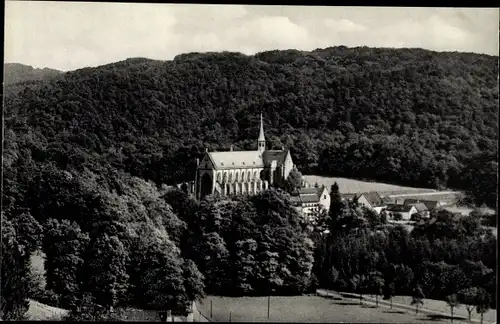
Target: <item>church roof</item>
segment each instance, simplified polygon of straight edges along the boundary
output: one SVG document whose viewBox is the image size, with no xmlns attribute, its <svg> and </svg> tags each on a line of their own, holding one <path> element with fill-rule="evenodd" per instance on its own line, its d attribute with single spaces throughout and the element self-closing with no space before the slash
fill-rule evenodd
<svg viewBox="0 0 500 324">
<path fill-rule="evenodd" d="M 270 165 L 272 161 L 276 161 L 278 165 L 280 165 L 284 163 L 287 153 L 287 151 L 281 150 L 267 150 L 263 152 L 263 162 L 266 166 Z"/>
<path fill-rule="evenodd" d="M 259 151 L 231 151 L 227 152 L 209 152 L 207 153 L 211 159 L 217 169 L 238 168 L 246 168 L 257 167 L 261 168 L 264 167 L 263 160 Z"/>
</svg>

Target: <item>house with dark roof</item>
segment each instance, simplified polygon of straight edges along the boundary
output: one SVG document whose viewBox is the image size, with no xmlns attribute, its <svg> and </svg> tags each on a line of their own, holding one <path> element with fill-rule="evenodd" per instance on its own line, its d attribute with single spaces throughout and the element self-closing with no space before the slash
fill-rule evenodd
<svg viewBox="0 0 500 324">
<path fill-rule="evenodd" d="M 442 207 L 442 206 L 441 202 L 432 200 L 428 200 L 412 199 L 405 199 L 404 203 L 402 204 L 407 205 L 414 205 L 418 203 L 421 203 L 425 205 L 429 211 L 438 209 Z"/>
<path fill-rule="evenodd" d="M 401 220 L 410 220 L 412 215 L 416 213 L 417 213 L 417 209 L 412 205 L 391 204 L 389 205 L 383 209 L 387 215 L 389 219 L 393 219 L 393 220 L 398 217 L 398 214 L 401 215 Z"/>
<path fill-rule="evenodd" d="M 368 193 L 363 193 L 358 197 L 357 198 L 357 203 L 361 206 L 363 206 L 369 209 L 375 210 L 378 214 L 379 213 L 384 205 L 384 203 L 382 199 L 378 193 L 376 192 L 366 192 Z"/>
<path fill-rule="evenodd" d="M 322 210 L 328 211 L 330 207 L 330 196 L 325 186 L 323 186 L 318 188 L 314 187 L 310 188 L 302 188 L 291 194 L 291 199 L 292 203 L 296 206 L 297 210 L 306 218 L 306 220 L 310 221 L 317 217 Z"/>
<path fill-rule="evenodd" d="M 420 202 L 418 203 L 412 204 L 416 209 L 418 214 L 422 217 L 428 218 L 429 216 L 430 218 L 430 212 L 426 205 Z"/>
<path fill-rule="evenodd" d="M 211 152 L 206 151 L 201 161 L 197 160 L 197 168 L 195 178 L 195 195 L 196 199 L 202 199 L 205 195 L 227 196 L 237 194 L 247 194 L 252 195 L 267 189 L 279 181 L 286 179 L 293 168 L 294 164 L 289 150 L 267 150 L 266 145 L 262 115 L 261 113 L 260 128 L 257 144 L 257 150 L 249 151 L 237 151 Z"/>
</svg>

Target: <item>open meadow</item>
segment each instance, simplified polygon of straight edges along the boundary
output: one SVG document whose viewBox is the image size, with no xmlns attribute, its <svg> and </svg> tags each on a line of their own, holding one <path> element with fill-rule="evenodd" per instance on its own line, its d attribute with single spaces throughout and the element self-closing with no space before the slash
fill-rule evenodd
<svg viewBox="0 0 500 324">
<path fill-rule="evenodd" d="M 338 177 L 327 177 L 312 175 L 304 175 L 304 179 L 312 185 L 316 183 L 320 186 L 324 185 L 329 189 L 334 182 L 337 182 L 339 189 L 342 194 L 353 193 L 361 193 L 365 192 L 376 191 L 385 195 L 395 194 L 416 193 L 426 193 L 437 192 L 433 189 L 408 187 L 383 183 L 377 182 L 370 182 Z"/>
<path fill-rule="evenodd" d="M 200 310 L 208 319 L 210 315 L 210 304 L 212 300 L 212 315 L 213 321 L 252 322 L 293 322 L 316 323 L 341 322 L 352 323 L 370 322 L 382 323 L 444 323 L 450 320 L 446 318 L 423 314 L 415 315 L 413 311 L 406 310 L 390 309 L 386 306 L 376 307 L 370 303 L 360 306 L 358 302 L 348 298 L 326 298 L 318 296 L 276 296 L 270 298 L 270 316 L 267 320 L 267 297 L 241 297 L 233 298 L 227 297 L 207 296 L 200 305 Z M 461 323 L 458 319 L 453 323 Z"/>
</svg>

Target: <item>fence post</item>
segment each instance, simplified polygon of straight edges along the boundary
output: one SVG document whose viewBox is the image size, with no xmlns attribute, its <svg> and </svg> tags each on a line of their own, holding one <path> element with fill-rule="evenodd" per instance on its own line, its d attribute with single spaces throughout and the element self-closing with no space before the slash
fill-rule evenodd
<svg viewBox="0 0 500 324">
<path fill-rule="evenodd" d="M 210 316 L 212 320 L 213 316 L 213 303 L 212 302 L 214 301 L 210 300 Z"/>
<path fill-rule="evenodd" d="M 229 315 L 229 322 L 231 322 L 231 315 L 232 315 L 230 310 Z"/>
</svg>

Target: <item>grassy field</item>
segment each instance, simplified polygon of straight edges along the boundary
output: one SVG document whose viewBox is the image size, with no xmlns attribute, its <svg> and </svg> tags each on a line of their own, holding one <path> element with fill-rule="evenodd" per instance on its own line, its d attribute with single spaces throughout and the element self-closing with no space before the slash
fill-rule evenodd
<svg viewBox="0 0 500 324">
<path fill-rule="evenodd" d="M 325 185 L 328 189 L 335 181 L 339 186 L 340 192 L 344 194 L 351 193 L 360 193 L 372 191 L 376 191 L 385 195 L 394 194 L 416 193 L 435 192 L 436 190 L 424 188 L 416 188 L 375 182 L 371 182 L 335 177 L 326 177 L 311 175 L 304 175 L 305 180 L 307 181 L 313 186 L 316 182 L 320 186 Z"/>
<path fill-rule="evenodd" d="M 316 323 L 336 322 L 357 323 L 363 322 L 404 323 L 443 323 L 450 321 L 442 318 L 423 314 L 415 315 L 412 311 L 391 310 L 387 307 L 368 305 L 360 306 L 358 302 L 345 298 L 330 299 L 314 296 L 271 297 L 270 304 L 270 318 L 267 320 L 267 297 L 243 297 L 235 298 L 208 296 L 200 306 L 200 310 L 205 316 L 210 317 L 210 301 L 212 301 L 212 313 L 214 321 L 229 321 L 231 311 L 231 321 L 236 322 L 293 322 Z M 455 319 L 454 323 L 461 323 Z"/>
<path fill-rule="evenodd" d="M 427 309 L 441 312 L 445 313 L 449 313 L 450 309 L 446 302 L 438 300 L 426 299 L 424 301 L 423 307 Z M 484 323 L 491 323 L 496 322 L 496 310 L 490 310 L 484 314 Z M 402 304 L 407 305 L 411 305 L 411 297 L 407 296 L 397 296 L 393 298 L 393 302 Z M 468 316 L 465 306 L 462 305 L 454 309 L 454 315 L 467 318 Z M 471 315 L 471 318 L 479 320 L 481 316 L 474 310 Z"/>
</svg>

